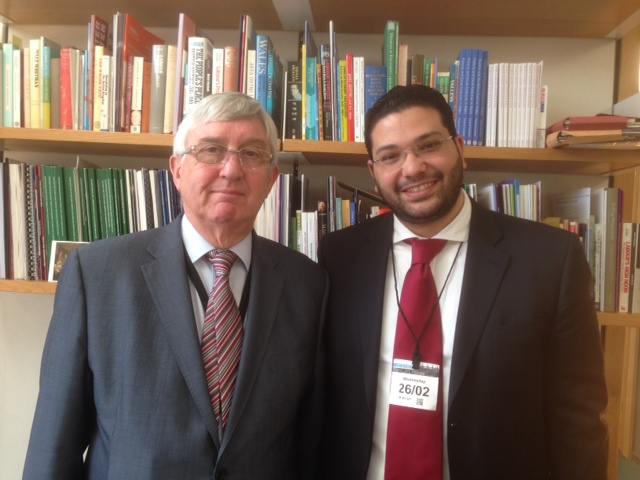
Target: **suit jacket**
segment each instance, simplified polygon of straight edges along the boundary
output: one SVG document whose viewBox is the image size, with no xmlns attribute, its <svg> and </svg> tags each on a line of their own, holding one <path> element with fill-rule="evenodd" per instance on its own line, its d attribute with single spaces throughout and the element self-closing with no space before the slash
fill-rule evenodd
<svg viewBox="0 0 640 480">
<path fill-rule="evenodd" d="M 607 429 L 601 418 L 607 404 L 601 340 L 590 288 L 592 276 L 577 237 L 562 230 L 484 210 L 473 201 L 466 262 L 454 342 L 449 391 L 449 412 L 446 422 L 451 480 L 546 480 L 606 480 Z M 383 294 L 393 229 L 393 215 L 384 215 L 354 227 L 324 236 L 320 246 L 320 262 L 328 271 L 331 283 L 327 325 L 327 415 L 322 464 L 325 478 L 356 480 L 365 478 L 371 453 L 381 332 Z"/>
<path fill-rule="evenodd" d="M 222 444 L 218 439 L 217 426 L 207 387 L 190 294 L 179 220 L 169 226 L 90 244 L 74 251 L 66 262 L 58 286 L 53 315 L 43 355 L 40 390 L 23 479 L 189 479 L 305 479 L 315 470 L 322 416 L 322 364 L 321 332 L 328 290 L 326 273 L 304 255 L 253 234 L 250 295 L 244 323 L 245 335 L 236 388 Z M 89 447 L 85 463 L 82 454 Z"/>
</svg>

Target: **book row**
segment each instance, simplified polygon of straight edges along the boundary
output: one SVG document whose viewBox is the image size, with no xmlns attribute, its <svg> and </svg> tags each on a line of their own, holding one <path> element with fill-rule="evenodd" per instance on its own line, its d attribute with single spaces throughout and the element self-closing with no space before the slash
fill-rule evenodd
<svg viewBox="0 0 640 480">
<path fill-rule="evenodd" d="M 53 241 L 88 242 L 156 227 L 167 224 L 181 212 L 181 203 L 169 171 L 149 169 L 103 169 L 77 166 L 73 167 L 34 165 L 8 160 L 1 163 L 0 174 L 0 278 L 39 280 L 47 280 Z"/>
<path fill-rule="evenodd" d="M 317 46 L 307 23 L 305 24 L 299 58 L 287 63 L 286 82 L 286 115 L 285 138 L 313 140 L 364 141 L 364 121 L 367 112 L 381 96 L 397 85 L 421 84 L 429 86 L 441 92 L 452 109 L 458 133 L 462 135 L 466 144 L 474 146 L 543 147 L 545 143 L 546 113 L 548 89 L 542 82 L 542 63 L 489 63 L 489 51 L 476 49 L 462 49 L 456 61 L 444 66 L 437 58 L 431 59 L 420 53 L 410 53 L 408 44 L 400 43 L 398 21 L 387 21 L 382 49 L 383 57 L 380 65 L 365 65 L 364 57 L 347 52 L 343 57 L 338 54 L 336 35 L 331 21 L 329 27 L 329 43 Z"/>
<path fill-rule="evenodd" d="M 2 125 L 8 127 L 53 128 L 140 133 L 173 133 L 185 114 L 206 95 L 227 91 L 241 91 L 259 100 L 265 110 L 271 114 L 277 126 L 281 126 L 282 64 L 269 37 L 257 33 L 249 16 L 242 15 L 238 44 L 219 46 L 199 31 L 195 23 L 187 16 L 181 13 L 178 19 L 178 37 L 175 44 L 168 44 L 145 28 L 129 14 L 116 13 L 111 23 L 93 14 L 88 25 L 88 40 L 86 48 L 62 46 L 52 39 L 43 36 L 25 41 L 14 36 L 0 48 L 0 95 L 3 108 Z"/>
</svg>

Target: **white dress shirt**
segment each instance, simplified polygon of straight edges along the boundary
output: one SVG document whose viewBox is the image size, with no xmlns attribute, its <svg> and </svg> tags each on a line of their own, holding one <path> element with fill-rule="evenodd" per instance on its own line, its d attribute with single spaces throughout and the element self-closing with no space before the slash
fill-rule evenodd
<svg viewBox="0 0 640 480">
<path fill-rule="evenodd" d="M 412 252 L 411 247 L 405 240 L 417 237 L 394 216 L 393 251 L 389 256 L 384 295 L 380 357 L 378 373 L 377 400 L 374 424 L 373 444 L 367 480 L 384 480 L 386 444 L 391 374 L 398 308 L 398 299 L 401 295 L 404 280 L 411 263 Z M 449 480 L 446 427 L 448 407 L 449 382 L 455 331 L 466 257 L 471 211 L 471 204 L 467 195 L 463 193 L 464 197 L 464 205 L 456 218 L 433 238 L 448 240 L 447 244 L 431 263 L 431 269 L 438 292 L 442 292 L 439 303 L 441 312 L 443 339 L 442 391 L 444 407 L 443 444 L 444 448 L 443 471 L 443 480 Z M 392 254 L 395 259 L 395 280 L 394 279 Z M 445 287 L 445 282 L 450 269 L 451 273 Z M 398 294 L 396 298 L 396 287 Z"/>
<path fill-rule="evenodd" d="M 185 214 L 181 226 L 183 241 L 189 258 L 193 264 L 201 279 L 206 292 L 209 293 L 213 287 L 215 275 L 212 264 L 202 257 L 214 248 L 195 229 Z M 250 232 L 241 242 L 230 249 L 238 256 L 231 269 L 229 276 L 230 287 L 237 304 L 239 306 L 251 262 L 252 237 Z M 205 312 L 194 284 L 190 281 L 191 298 L 199 338 L 202 338 L 202 332 Z"/>
</svg>

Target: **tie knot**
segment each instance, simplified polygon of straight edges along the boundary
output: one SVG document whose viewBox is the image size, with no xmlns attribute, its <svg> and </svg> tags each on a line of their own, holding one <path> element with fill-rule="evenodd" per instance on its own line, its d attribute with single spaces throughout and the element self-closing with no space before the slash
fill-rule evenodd
<svg viewBox="0 0 640 480">
<path fill-rule="evenodd" d="M 412 246 L 412 264 L 422 264 L 429 265 L 433 259 L 444 247 L 447 241 L 442 239 L 411 239 L 406 241 Z"/>
<path fill-rule="evenodd" d="M 204 256 L 213 266 L 216 275 L 228 275 L 230 271 L 231 267 L 236 260 L 237 256 L 233 251 L 229 250 L 217 250 L 213 249 Z"/>
</svg>

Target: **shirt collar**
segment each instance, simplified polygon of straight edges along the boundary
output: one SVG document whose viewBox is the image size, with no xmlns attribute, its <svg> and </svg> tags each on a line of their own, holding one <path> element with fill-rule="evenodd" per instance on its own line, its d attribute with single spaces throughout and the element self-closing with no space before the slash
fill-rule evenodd
<svg viewBox="0 0 640 480">
<path fill-rule="evenodd" d="M 185 214 L 183 215 L 181 227 L 182 233 L 182 238 L 188 255 L 192 263 L 194 263 L 210 251 L 215 248 L 200 235 Z M 229 249 L 235 253 L 242 261 L 247 271 L 249 270 L 251 260 L 252 236 L 250 232 L 242 241 Z"/>
</svg>

